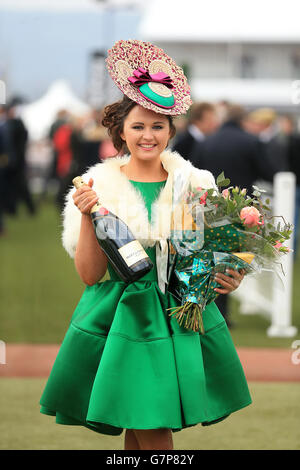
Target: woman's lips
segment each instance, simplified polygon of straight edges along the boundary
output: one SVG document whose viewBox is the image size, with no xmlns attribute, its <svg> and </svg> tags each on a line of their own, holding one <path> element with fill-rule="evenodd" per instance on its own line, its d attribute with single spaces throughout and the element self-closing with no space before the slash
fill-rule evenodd
<svg viewBox="0 0 300 470">
<path fill-rule="evenodd" d="M 139 148 L 140 147 L 144 150 L 150 150 L 156 147 L 156 144 L 139 144 Z"/>
</svg>

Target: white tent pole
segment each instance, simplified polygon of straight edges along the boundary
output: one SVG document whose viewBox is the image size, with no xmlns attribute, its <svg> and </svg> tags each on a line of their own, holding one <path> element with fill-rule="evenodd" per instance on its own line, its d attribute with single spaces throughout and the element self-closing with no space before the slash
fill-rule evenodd
<svg viewBox="0 0 300 470">
<path fill-rule="evenodd" d="M 284 289 L 279 289 L 275 281 L 273 284 L 273 305 L 271 315 L 271 325 L 266 332 L 269 337 L 291 337 L 295 336 L 298 329 L 291 325 L 292 299 L 293 267 L 293 252 L 283 256 L 281 260 L 285 276 L 283 276 Z M 274 182 L 274 190 L 273 215 L 282 215 L 286 222 L 294 223 L 295 197 L 295 177 L 294 173 L 288 172 L 280 172 L 275 175 Z M 291 249 L 293 248 L 293 235 L 286 245 Z"/>
</svg>

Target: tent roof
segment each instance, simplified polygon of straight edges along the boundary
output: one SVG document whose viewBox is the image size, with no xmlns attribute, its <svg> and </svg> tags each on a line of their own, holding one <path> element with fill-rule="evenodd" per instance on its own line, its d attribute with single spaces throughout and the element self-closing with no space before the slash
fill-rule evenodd
<svg viewBox="0 0 300 470">
<path fill-rule="evenodd" d="M 67 81 L 62 80 L 58 80 L 51 85 L 44 96 L 38 100 L 22 107 L 21 112 L 21 116 L 28 130 L 30 137 L 35 140 L 45 137 L 47 134 L 51 125 L 55 119 L 58 111 L 64 109 L 76 115 L 79 115 L 87 112 L 90 108 L 87 104 L 78 99 L 73 93 Z"/>
<path fill-rule="evenodd" d="M 282 2 L 255 0 L 248 1 L 234 0 L 227 0 L 223 2 L 219 0 L 200 1 L 190 0 L 153 0 L 145 10 L 139 29 L 140 37 L 145 40 L 154 41 L 177 42 L 202 41 L 215 42 L 300 42 L 300 29 L 299 25 L 300 5 L 299 0 L 286 0 Z"/>
</svg>

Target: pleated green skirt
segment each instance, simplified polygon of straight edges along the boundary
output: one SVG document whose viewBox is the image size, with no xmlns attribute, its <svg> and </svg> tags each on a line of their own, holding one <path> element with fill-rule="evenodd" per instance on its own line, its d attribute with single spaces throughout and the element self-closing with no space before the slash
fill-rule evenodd
<svg viewBox="0 0 300 470">
<path fill-rule="evenodd" d="M 250 404 L 251 399 L 243 370 L 225 321 L 215 304 L 208 305 L 203 314 L 205 335 L 191 331 L 179 325 L 166 309 L 180 304 L 169 292 L 164 293 L 159 289 L 155 269 L 135 283 L 127 284 L 121 281 L 109 266 L 111 279 L 86 288 L 76 308 L 40 400 L 41 413 L 56 416 L 56 422 L 61 424 L 82 425 L 103 434 L 120 435 L 124 428 L 143 429 L 170 428 L 174 432 L 196 424 L 209 425 L 222 420 L 232 413 Z M 155 249 L 151 248 L 146 250 L 155 264 Z"/>
</svg>

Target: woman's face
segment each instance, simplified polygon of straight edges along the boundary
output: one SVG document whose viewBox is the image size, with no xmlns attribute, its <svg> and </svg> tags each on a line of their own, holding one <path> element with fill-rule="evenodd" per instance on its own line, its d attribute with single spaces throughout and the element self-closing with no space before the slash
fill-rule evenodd
<svg viewBox="0 0 300 470">
<path fill-rule="evenodd" d="M 120 135 L 122 139 L 126 142 L 129 151 L 132 157 L 142 160 L 154 160 L 159 157 L 162 152 L 166 147 L 170 138 L 170 127 L 168 117 L 162 114 L 158 114 L 150 110 L 145 109 L 139 105 L 135 105 L 128 114 L 124 121 L 123 131 Z"/>
</svg>

